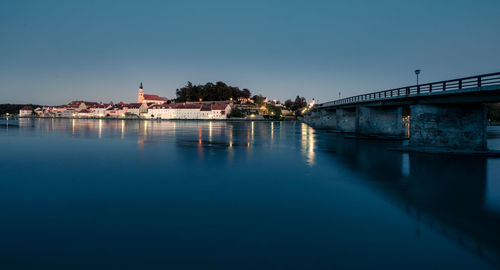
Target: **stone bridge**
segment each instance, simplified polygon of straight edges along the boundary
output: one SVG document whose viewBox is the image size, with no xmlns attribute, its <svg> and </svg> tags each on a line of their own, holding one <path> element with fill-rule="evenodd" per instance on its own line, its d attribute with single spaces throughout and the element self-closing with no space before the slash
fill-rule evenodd
<svg viewBox="0 0 500 270">
<path fill-rule="evenodd" d="M 333 130 L 345 133 L 352 133 L 358 136 L 400 138 L 409 137 L 409 148 L 436 148 L 446 150 L 487 151 L 486 136 L 487 121 L 485 103 L 500 102 L 500 72 L 456 79 L 416 85 L 370 93 L 319 104 L 313 108 L 304 115 L 304 121 L 313 127 Z M 409 119 L 409 133 L 405 127 L 405 120 Z M 407 118 L 403 118 L 403 110 L 407 113 Z"/>
</svg>

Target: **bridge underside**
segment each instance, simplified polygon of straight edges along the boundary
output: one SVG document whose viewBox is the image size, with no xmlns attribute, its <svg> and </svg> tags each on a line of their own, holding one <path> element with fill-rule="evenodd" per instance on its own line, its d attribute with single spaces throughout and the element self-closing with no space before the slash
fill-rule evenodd
<svg viewBox="0 0 500 270">
<path fill-rule="evenodd" d="M 487 150 L 486 137 L 486 108 L 484 104 L 476 103 L 464 103 L 460 104 L 416 104 L 410 106 L 410 114 L 409 147 L 427 147 L 454 150 Z M 319 110 L 305 116 L 303 121 L 316 128 L 333 130 L 344 133 L 351 133 L 363 136 L 388 137 L 397 137 L 404 138 L 408 136 L 403 120 L 402 106 L 371 107 L 367 106 L 357 106 L 345 108 Z"/>
</svg>

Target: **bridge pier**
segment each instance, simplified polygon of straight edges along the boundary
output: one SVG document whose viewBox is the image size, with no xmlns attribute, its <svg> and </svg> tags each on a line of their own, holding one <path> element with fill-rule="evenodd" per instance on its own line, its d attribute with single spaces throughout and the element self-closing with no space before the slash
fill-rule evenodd
<svg viewBox="0 0 500 270">
<path fill-rule="evenodd" d="M 402 106 L 384 107 L 374 107 L 360 106 L 358 109 L 358 113 L 357 118 L 358 124 L 356 132 L 363 135 L 371 135 L 394 136 L 402 137 L 405 135 L 403 122 L 402 119 Z"/>
<path fill-rule="evenodd" d="M 336 111 L 334 110 L 323 110 L 319 111 L 313 111 L 310 113 L 303 116 L 304 122 L 315 128 L 320 129 L 336 129 L 337 127 L 337 118 Z"/>
<path fill-rule="evenodd" d="M 337 129 L 337 117 L 336 110 L 322 110 L 321 113 L 321 119 L 320 124 L 321 128 L 332 129 Z"/>
<path fill-rule="evenodd" d="M 419 104 L 410 106 L 410 134 L 409 147 L 426 147 L 467 150 L 487 150 L 486 130 L 487 126 L 486 119 L 486 109 L 484 104 L 441 104 L 425 105 Z"/>
<path fill-rule="evenodd" d="M 317 128 L 321 128 L 321 118 L 322 112 L 319 111 L 315 112 L 313 111 L 311 114 L 309 121 L 309 124 L 314 127 Z"/>
<path fill-rule="evenodd" d="M 337 125 L 337 129 L 342 132 L 345 132 L 352 133 L 356 132 L 357 122 L 357 109 L 356 107 L 354 108 L 347 108 L 337 109 L 336 111 Z"/>
</svg>

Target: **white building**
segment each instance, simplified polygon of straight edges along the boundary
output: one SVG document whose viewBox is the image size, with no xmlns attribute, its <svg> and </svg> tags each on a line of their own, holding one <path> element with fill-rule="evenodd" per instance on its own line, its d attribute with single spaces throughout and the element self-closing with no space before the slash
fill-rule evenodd
<svg viewBox="0 0 500 270">
<path fill-rule="evenodd" d="M 159 105 L 154 105 L 150 106 L 147 110 L 147 117 L 145 118 L 154 119 L 175 119 L 176 115 L 175 114 L 176 109 L 174 109 L 172 105 L 168 104 L 163 104 Z"/>
<path fill-rule="evenodd" d="M 19 112 L 19 116 L 22 117 L 31 116 L 33 112 L 33 108 L 30 106 L 25 106 L 21 108 Z"/>
<path fill-rule="evenodd" d="M 105 117 L 106 115 L 106 110 L 112 106 L 108 104 L 98 104 L 100 105 L 95 105 L 92 107 L 91 108 L 92 113 L 93 111 L 93 116 L 96 117 Z"/>
<path fill-rule="evenodd" d="M 194 119 L 226 119 L 231 110 L 231 106 L 228 104 L 188 104 L 185 103 L 181 104 L 169 104 L 153 105 L 148 108 L 147 118 L 152 119 Z"/>
<path fill-rule="evenodd" d="M 95 115 L 91 111 L 87 109 L 85 109 L 75 112 L 73 116 L 75 117 L 86 118 L 94 117 Z"/>
<path fill-rule="evenodd" d="M 77 111 L 74 109 L 67 109 L 65 110 L 61 113 L 62 118 L 63 117 L 74 117 Z"/>
<path fill-rule="evenodd" d="M 223 105 L 225 104 L 213 104 L 211 110 L 212 108 L 212 112 L 211 119 L 227 119 L 228 113 L 229 115 L 231 111 L 231 107 L 229 104 Z"/>
</svg>

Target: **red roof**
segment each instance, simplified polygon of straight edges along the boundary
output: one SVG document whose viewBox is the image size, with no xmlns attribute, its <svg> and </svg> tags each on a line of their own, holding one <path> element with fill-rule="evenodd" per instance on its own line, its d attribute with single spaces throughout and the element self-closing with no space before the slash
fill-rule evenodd
<svg viewBox="0 0 500 270">
<path fill-rule="evenodd" d="M 79 106 L 67 105 L 62 105 L 57 108 L 61 108 L 74 109 L 78 107 Z"/>
<path fill-rule="evenodd" d="M 169 105 L 165 104 L 156 104 L 149 107 L 151 109 L 165 109 L 170 107 Z"/>
<path fill-rule="evenodd" d="M 211 111 L 212 110 L 210 105 L 203 105 L 200 110 L 201 111 Z"/>
<path fill-rule="evenodd" d="M 228 105 L 220 104 L 213 104 L 212 106 L 212 110 L 225 110 Z"/>
<path fill-rule="evenodd" d="M 200 109 L 202 105 L 200 104 L 176 104 L 176 108 L 193 109 Z"/>
<path fill-rule="evenodd" d="M 161 97 L 157 95 L 154 95 L 144 94 L 144 99 L 147 100 L 153 100 L 164 101 L 168 101 L 168 98 L 164 97 Z"/>
<path fill-rule="evenodd" d="M 90 106 L 93 108 L 106 108 L 111 105 L 107 104 L 97 104 L 99 105 Z"/>
<path fill-rule="evenodd" d="M 29 110 L 29 111 L 33 110 L 33 107 L 31 106 L 25 106 L 20 109 L 22 110 Z"/>
<path fill-rule="evenodd" d="M 142 103 L 131 103 L 129 104 L 125 104 L 124 107 L 131 108 L 140 108 L 142 105 Z"/>
<path fill-rule="evenodd" d="M 85 109 L 84 109 L 80 111 L 78 112 L 80 113 L 90 113 L 90 111 Z"/>
<path fill-rule="evenodd" d="M 76 107 L 80 106 L 81 103 L 85 103 L 86 106 L 94 106 L 99 105 L 101 104 L 97 102 L 93 102 L 77 100 L 76 101 L 72 101 L 69 103 L 67 104 L 70 106 L 76 106 Z"/>
</svg>

